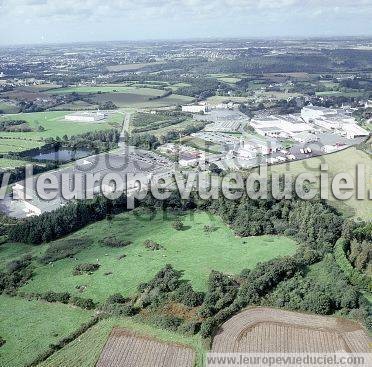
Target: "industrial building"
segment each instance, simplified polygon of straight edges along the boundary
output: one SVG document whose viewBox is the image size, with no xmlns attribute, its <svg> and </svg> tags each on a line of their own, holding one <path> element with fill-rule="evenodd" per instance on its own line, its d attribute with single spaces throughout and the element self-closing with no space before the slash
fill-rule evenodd
<svg viewBox="0 0 372 367">
<path fill-rule="evenodd" d="M 277 140 L 270 138 L 266 138 L 249 135 L 247 136 L 243 136 L 240 141 L 240 145 L 237 151 L 238 156 L 244 158 L 249 158 L 254 157 L 258 154 L 267 155 L 278 151 L 282 149 L 281 144 Z"/>
<path fill-rule="evenodd" d="M 354 138 L 360 137 L 369 136 L 369 132 L 365 129 L 356 124 L 343 124 L 342 127 L 342 129 L 348 139 L 356 139 Z"/>
<path fill-rule="evenodd" d="M 96 112 L 81 112 L 65 115 L 65 120 L 69 121 L 82 122 L 94 122 L 104 120 L 107 116 L 107 114 L 103 112 L 98 111 Z"/>
<path fill-rule="evenodd" d="M 257 133 L 263 136 L 274 137 L 282 137 L 284 138 L 289 137 L 295 134 L 306 132 L 311 132 L 315 130 L 310 124 L 306 123 L 302 120 L 301 116 L 297 115 L 272 115 L 264 117 L 257 118 L 253 118 L 250 123 Z"/>
<path fill-rule="evenodd" d="M 208 106 L 206 105 L 186 105 L 182 106 L 182 112 L 197 113 L 204 113 L 208 112 Z"/>
<path fill-rule="evenodd" d="M 238 132 L 241 126 L 241 122 L 239 121 L 225 121 L 223 122 L 218 122 L 210 124 L 209 124 L 205 127 L 205 131 L 211 131 L 230 132 Z"/>
</svg>

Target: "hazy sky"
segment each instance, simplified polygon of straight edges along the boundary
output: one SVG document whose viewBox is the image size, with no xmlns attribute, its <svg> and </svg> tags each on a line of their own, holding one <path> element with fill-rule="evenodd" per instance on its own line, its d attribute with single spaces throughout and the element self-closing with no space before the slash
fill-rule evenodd
<svg viewBox="0 0 372 367">
<path fill-rule="evenodd" d="M 365 35 L 372 35 L 372 0 L 159 0 L 0 0 L 0 44 L 117 40 L 199 38 L 210 37 L 255 37 Z"/>
</svg>

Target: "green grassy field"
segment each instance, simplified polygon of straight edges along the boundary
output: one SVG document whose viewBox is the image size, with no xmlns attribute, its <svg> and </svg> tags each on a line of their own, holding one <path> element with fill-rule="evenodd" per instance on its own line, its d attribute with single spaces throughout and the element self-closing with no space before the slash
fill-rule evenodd
<svg viewBox="0 0 372 367">
<path fill-rule="evenodd" d="M 42 140 L 51 137 L 61 137 L 66 134 L 70 136 L 85 133 L 90 131 L 106 129 L 110 128 L 121 123 L 123 119 L 123 115 L 117 112 L 112 114 L 103 122 L 95 123 L 73 122 L 64 120 L 64 116 L 71 111 L 54 111 L 52 112 L 22 113 L 18 114 L 0 116 L 0 122 L 14 119 L 25 120 L 34 131 L 28 132 L 0 132 L 0 152 L 15 151 L 16 152 L 42 145 Z M 46 130 L 42 131 L 36 131 L 40 125 Z"/>
<path fill-rule="evenodd" d="M 317 178 L 320 173 L 320 163 L 328 164 L 329 168 L 328 172 L 330 176 L 330 179 L 338 173 L 345 172 L 350 174 L 353 178 L 355 182 L 357 164 L 364 164 L 366 171 L 366 189 L 372 190 L 372 182 L 370 178 L 372 173 L 371 168 L 371 157 L 366 153 L 353 147 L 342 151 L 309 159 L 303 161 L 299 161 L 273 166 L 270 167 L 271 172 L 282 173 L 288 172 L 295 176 L 304 172 L 312 172 Z M 365 220 L 371 220 L 372 212 L 372 205 L 371 201 L 367 199 L 363 200 L 357 200 L 354 194 L 350 199 L 343 201 L 337 201 L 329 192 L 330 203 L 342 211 L 347 215 L 361 218 Z"/>
<path fill-rule="evenodd" d="M 0 271 L 4 270 L 7 263 L 13 260 L 18 259 L 22 256 L 29 254 L 33 256 L 39 256 L 46 250 L 46 245 L 36 246 L 26 244 L 16 243 L 7 243 L 0 245 Z"/>
<path fill-rule="evenodd" d="M 94 367 L 109 335 L 113 327 L 121 327 L 138 333 L 147 337 L 152 337 L 165 342 L 173 342 L 192 347 L 196 353 L 196 362 L 195 367 L 202 367 L 203 365 L 205 350 L 200 336 L 187 337 L 163 329 L 157 328 L 141 323 L 137 322 L 133 319 L 125 318 L 113 318 L 115 319 L 103 320 L 89 330 L 80 337 L 61 350 L 54 354 L 44 362 L 39 365 L 39 367 Z"/>
<path fill-rule="evenodd" d="M 46 350 L 51 343 L 56 342 L 69 334 L 79 328 L 81 324 L 88 321 L 91 317 L 91 312 L 86 311 L 61 304 L 52 304 L 36 301 L 31 301 L 0 295 L 0 336 L 4 338 L 7 342 L 0 348 L 0 366 L 5 367 L 21 367 L 35 359 L 37 355 Z"/>
<path fill-rule="evenodd" d="M 173 94 L 169 96 L 149 100 L 152 98 L 164 95 L 165 91 L 156 89 L 144 88 L 132 88 L 130 91 L 121 93 L 104 93 L 91 96 L 91 100 L 96 103 L 104 103 L 110 101 L 120 108 L 126 108 L 130 107 L 141 108 L 154 108 L 168 106 L 172 106 L 190 103 L 194 99 L 190 97 Z"/>
<path fill-rule="evenodd" d="M 152 95 L 156 95 L 156 92 L 152 92 L 152 89 L 148 88 L 149 89 L 143 88 L 134 88 L 129 86 L 121 85 L 115 86 L 114 84 L 109 86 L 79 86 L 60 88 L 52 89 L 45 91 L 45 93 L 52 94 L 64 94 L 76 92 L 74 93 L 100 93 L 98 92 L 105 93 L 133 93 L 134 90 L 137 89 L 139 94 Z M 155 88 L 154 91 L 158 91 Z M 164 91 L 159 91 L 162 92 Z"/>
<path fill-rule="evenodd" d="M 354 97 L 360 97 L 364 95 L 366 93 L 362 92 L 360 92 L 351 90 L 349 91 L 328 91 L 316 92 L 316 96 L 335 96 Z"/>
<path fill-rule="evenodd" d="M 12 138 L 6 139 L 1 139 L 0 137 L 0 153 L 16 152 L 20 152 L 26 150 L 35 148 L 39 147 L 43 145 L 42 141 L 33 140 L 17 139 Z M 0 135 L 1 137 L 1 133 L 0 131 Z"/>
<path fill-rule="evenodd" d="M 10 169 L 12 168 L 24 166 L 27 162 L 26 161 L 9 159 L 4 158 L 0 158 L 0 169 Z M 0 146 L 0 152 L 1 150 L 1 144 Z"/>
<path fill-rule="evenodd" d="M 91 104 L 87 102 L 80 100 L 69 103 L 67 103 L 51 108 L 51 110 L 56 111 L 67 111 L 65 110 L 72 111 L 93 110 L 96 110 L 100 107 L 96 104 Z"/>
<path fill-rule="evenodd" d="M 72 236 L 77 237 L 88 236 L 94 239 L 94 244 L 76 255 L 77 261 L 70 258 L 57 261 L 52 265 L 36 266 L 35 275 L 31 281 L 20 289 L 27 292 L 60 291 L 66 291 L 99 301 L 105 300 L 109 295 L 119 292 L 127 296 L 133 295 L 136 291 L 138 285 L 151 279 L 158 271 L 168 263 L 172 265 L 177 269 L 183 271 L 183 279 L 189 279 L 196 290 L 205 290 L 209 274 L 213 270 L 218 270 L 230 274 L 236 274 L 245 268 L 251 268 L 261 261 L 266 261 L 275 257 L 294 253 L 296 248 L 295 242 L 289 238 L 283 237 L 268 236 L 244 238 L 235 237 L 233 233 L 218 217 L 210 216 L 206 213 L 196 213 L 192 216 L 188 215 L 184 218 L 185 230 L 177 231 L 172 228 L 170 219 L 163 220 L 162 215 L 158 214 L 154 220 L 150 221 L 138 218 L 132 213 L 125 213 L 115 217 L 112 223 L 102 221 L 86 227 Z M 73 276 L 73 268 L 79 263 L 97 263 L 97 258 L 101 266 L 99 270 L 90 275 Z M 109 248 L 101 244 L 102 239 L 113 234 L 117 238 L 123 240 L 132 240 L 132 244 L 124 248 Z M 148 239 L 155 241 L 164 247 L 161 251 L 152 251 L 145 248 L 143 242 Z M 203 229 L 205 224 L 210 224 L 218 228 L 215 232 L 205 233 Z M 83 285 L 87 287 L 81 295 L 75 287 Z M 118 257 L 123 254 L 127 256 L 119 261 Z M 103 275 L 110 271 L 112 275 Z"/>
<path fill-rule="evenodd" d="M 152 108 L 190 103 L 194 98 L 175 94 L 173 94 L 167 97 L 150 100 L 152 98 L 163 95 L 167 91 L 161 89 L 141 87 L 141 85 L 111 85 L 113 84 L 105 86 L 81 86 L 61 88 L 52 89 L 45 92 L 45 93 L 56 94 L 63 94 L 75 92 L 85 94 L 93 94 L 89 97 L 93 103 L 104 103 L 110 101 L 120 108 L 132 107 L 141 108 Z M 179 85 L 175 85 L 175 90 L 182 86 L 181 84 Z"/>
<path fill-rule="evenodd" d="M 217 154 L 222 152 L 222 147 L 221 145 L 210 142 L 208 142 L 200 138 L 188 136 L 181 138 L 181 143 L 188 146 L 208 152 Z"/>
</svg>

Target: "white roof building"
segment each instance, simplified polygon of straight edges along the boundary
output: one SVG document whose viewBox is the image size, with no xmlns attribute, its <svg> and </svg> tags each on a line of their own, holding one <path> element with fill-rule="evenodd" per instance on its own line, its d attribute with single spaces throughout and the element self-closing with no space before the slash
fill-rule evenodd
<svg viewBox="0 0 372 367">
<path fill-rule="evenodd" d="M 253 118 L 250 123 L 257 133 L 263 136 L 276 137 L 287 137 L 296 134 L 304 132 L 309 132 L 314 131 L 314 128 L 310 125 L 304 122 L 299 115 L 273 115 L 265 117 L 257 118 Z"/>
<path fill-rule="evenodd" d="M 183 112 L 196 113 L 205 113 L 209 110 L 208 109 L 207 105 L 186 105 L 181 107 Z"/>
<path fill-rule="evenodd" d="M 365 129 L 356 124 L 343 124 L 342 126 L 342 130 L 346 133 L 346 137 L 349 139 L 353 139 L 357 137 L 369 136 L 369 132 Z"/>
<path fill-rule="evenodd" d="M 240 141 L 240 145 L 237 151 L 238 155 L 244 157 L 249 157 L 247 156 L 253 157 L 258 154 L 267 155 L 280 150 L 282 147 L 278 141 L 274 139 L 268 138 L 263 138 L 255 136 L 251 136 L 242 137 Z"/>
<path fill-rule="evenodd" d="M 316 125 L 328 130 L 333 130 L 342 129 L 344 125 L 349 124 L 355 124 L 355 119 L 347 114 L 345 110 L 327 108 L 321 107 L 311 106 L 307 106 L 302 109 L 301 114 L 302 118 L 307 122 L 311 122 Z"/>
<path fill-rule="evenodd" d="M 301 117 L 302 117 L 304 121 L 309 122 L 313 121 L 319 118 L 333 117 L 338 115 L 338 111 L 335 109 L 328 108 L 316 106 L 306 106 L 302 108 L 301 113 Z"/>
<path fill-rule="evenodd" d="M 103 112 L 98 111 L 96 112 L 89 112 L 84 112 L 75 113 L 69 114 L 64 116 L 65 120 L 69 121 L 84 122 L 93 122 L 102 120 L 106 118 L 107 114 Z"/>
</svg>

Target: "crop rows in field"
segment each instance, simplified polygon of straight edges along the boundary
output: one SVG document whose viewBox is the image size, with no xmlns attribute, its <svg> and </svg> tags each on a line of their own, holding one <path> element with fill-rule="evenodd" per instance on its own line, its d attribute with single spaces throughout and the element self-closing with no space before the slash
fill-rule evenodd
<svg viewBox="0 0 372 367">
<path fill-rule="evenodd" d="M 276 353 L 300 353 L 304 352 L 323 353 L 350 352 L 368 352 L 369 339 L 367 334 L 359 324 L 344 319 L 305 314 L 268 308 L 254 308 L 248 309 L 233 317 L 223 324 L 213 341 L 212 352 L 236 352 L 246 353 L 250 352 L 257 353 L 269 352 Z"/>
<path fill-rule="evenodd" d="M 191 367 L 194 365 L 195 353 L 191 348 L 172 343 L 164 343 L 151 338 L 137 335 L 124 329 L 114 328 L 111 333 L 98 361 L 96 367 L 118 367 L 122 366 L 141 367 Z"/>
</svg>

